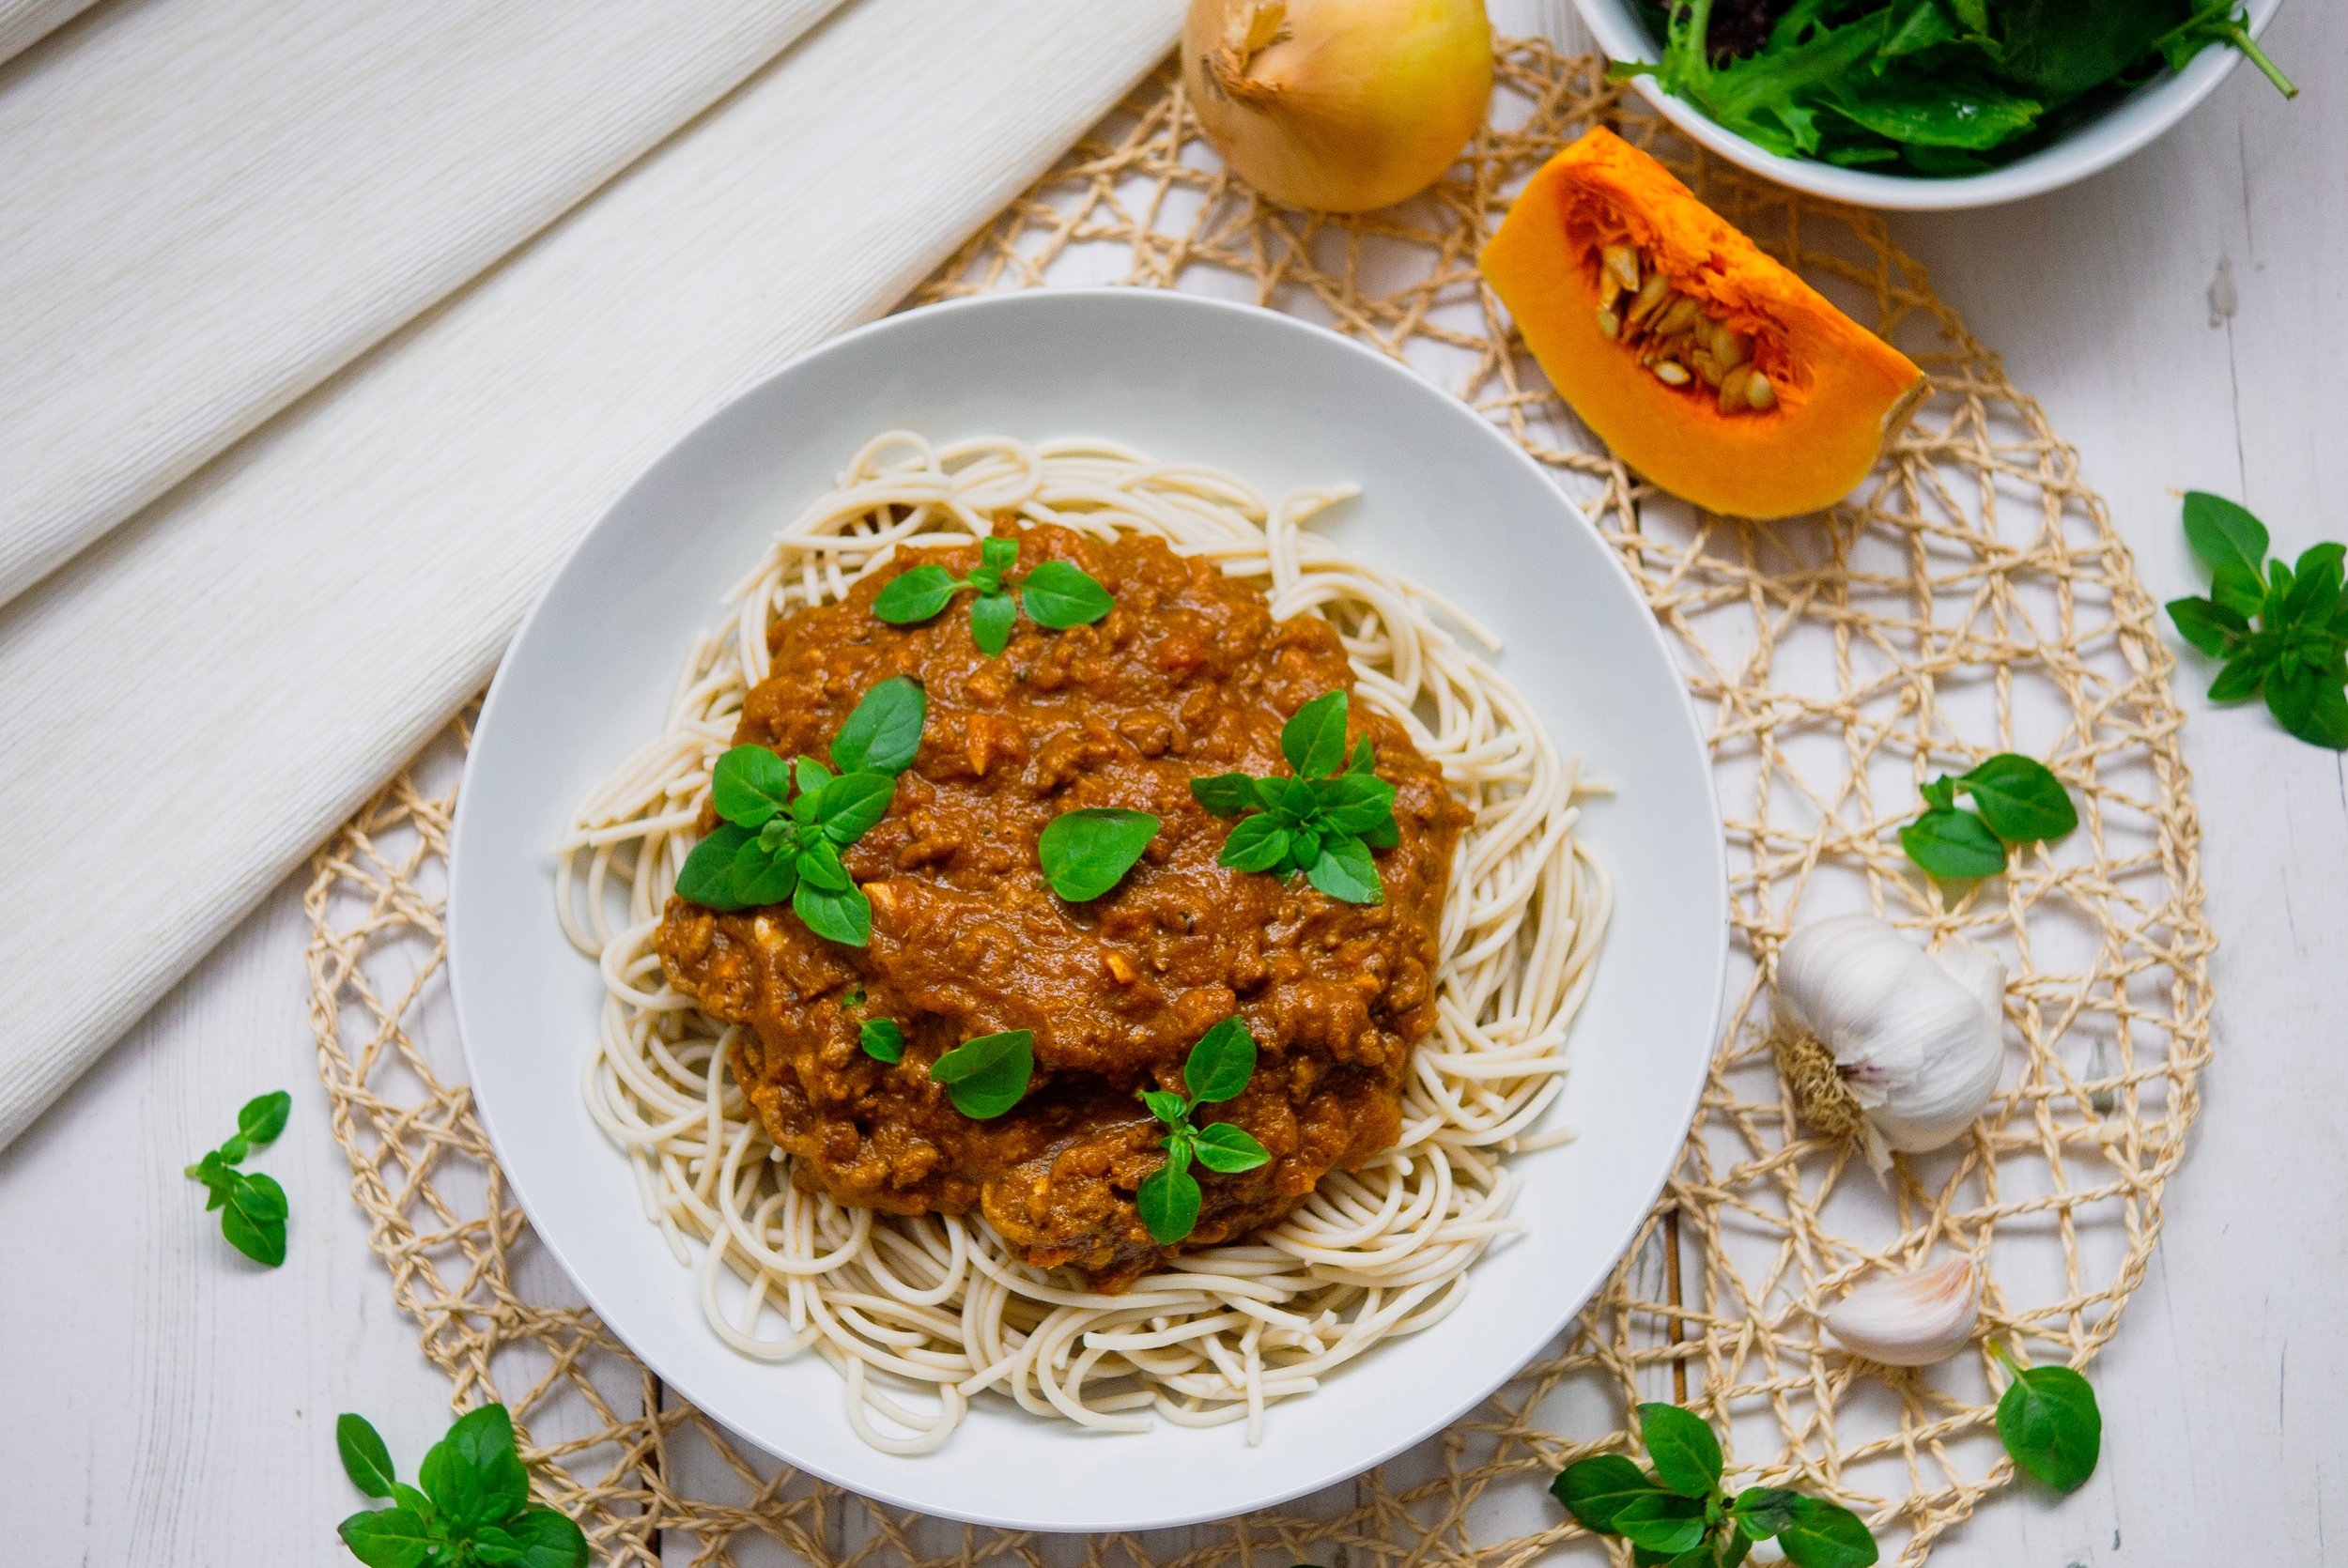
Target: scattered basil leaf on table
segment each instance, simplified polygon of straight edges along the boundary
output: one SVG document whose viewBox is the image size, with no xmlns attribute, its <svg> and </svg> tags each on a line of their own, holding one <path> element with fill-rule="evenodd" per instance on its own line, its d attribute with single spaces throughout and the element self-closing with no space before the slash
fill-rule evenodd
<svg viewBox="0 0 2348 1568">
<path fill-rule="evenodd" d="M 465 1568 L 511 1564 L 525 1568 L 583 1568 L 590 1559 L 586 1540 L 575 1522 L 556 1510 L 530 1505 L 528 1477 L 516 1451 L 511 1420 L 502 1405 L 487 1405 L 460 1416 L 419 1467 L 419 1486 L 398 1483 L 387 1447 L 369 1422 L 353 1413 L 340 1415 L 335 1429 L 337 1451 L 350 1481 L 369 1498 L 396 1499 L 392 1507 L 357 1513 L 338 1525 L 338 1534 L 354 1558 L 370 1568 Z"/>
<path fill-rule="evenodd" d="M 883 1063 L 893 1064 L 901 1060 L 904 1046 L 904 1038 L 902 1026 L 892 1020 L 882 1019 L 864 1022 L 859 1028 L 859 1047 L 869 1056 Z"/>
<path fill-rule="evenodd" d="M 2335 543 L 2317 544 L 2302 553 L 2294 564 L 2267 561 L 2268 532 L 2256 517 L 2231 500 L 2197 490 L 2184 497 L 2184 530 L 2194 553 L 2211 571 L 2212 591 L 2209 598 L 2181 597 L 2165 607 L 2182 638 L 2202 653 L 2224 662 L 2208 693 L 2214 702 L 2233 702 L 2263 695 L 2271 714 L 2288 733 L 2311 745 L 2348 750 L 2348 593 L 2342 593 L 2344 547 Z"/>
<path fill-rule="evenodd" d="M 2013 1376 L 1995 1410 L 1995 1423 L 2000 1438 L 2018 1467 L 2044 1483 L 2065 1492 L 2075 1490 L 2091 1476 L 2099 1458 L 2102 1421 L 2093 1388 L 2080 1373 L 2062 1365 L 2023 1367 L 2004 1345 L 1992 1341 L 1992 1353 Z"/>
<path fill-rule="evenodd" d="M 1215 1173 L 1238 1173 L 1263 1165 L 1271 1156 L 1258 1140 L 1231 1122 L 1197 1126 L 1193 1118 L 1199 1105 L 1227 1102 L 1243 1093 L 1256 1067 L 1257 1046 L 1243 1019 L 1233 1015 L 1212 1026 L 1194 1045 L 1185 1061 L 1183 1078 L 1186 1095 L 1162 1089 L 1141 1090 L 1139 1098 L 1164 1127 L 1165 1161 L 1136 1190 L 1136 1207 L 1147 1230 L 1161 1245 L 1171 1246 L 1189 1237 L 1195 1227 L 1203 1198 L 1199 1183 L 1189 1172 L 1193 1161 Z"/>
<path fill-rule="evenodd" d="M 1009 575 L 1016 565 L 1017 543 L 1009 538 L 992 537 L 981 542 L 981 565 L 960 579 L 935 561 L 917 565 L 889 581 L 875 597 L 872 609 L 880 620 L 892 624 L 914 624 L 935 618 L 965 588 L 977 592 L 969 612 L 974 643 L 988 657 L 999 656 L 1008 645 L 1021 607 L 1037 624 L 1061 630 L 1100 621 L 1114 606 L 1113 597 L 1102 584 L 1072 562 L 1055 560 L 1039 562 L 1014 584 Z"/>
<path fill-rule="evenodd" d="M 1027 1089 L 1033 1069 L 1032 1031 L 1021 1029 L 976 1037 L 940 1055 L 929 1069 L 932 1080 L 946 1085 L 949 1098 L 960 1114 L 976 1120 L 993 1119 L 1014 1107 Z"/>
<path fill-rule="evenodd" d="M 828 750 L 844 771 L 835 774 L 811 756 L 787 762 L 767 747 L 749 744 L 732 747 L 719 758 L 712 773 L 711 803 L 723 821 L 688 853 L 675 883 L 677 896 L 722 912 L 789 901 L 797 916 L 819 937 L 857 947 L 870 943 L 871 904 L 847 872 L 838 853 L 882 821 L 893 799 L 897 778 L 917 755 L 927 704 L 920 685 L 902 676 L 875 683 L 842 725 Z"/>
<path fill-rule="evenodd" d="M 1283 779 L 1228 773 L 1191 780 L 1192 794 L 1202 807 L 1218 817 L 1239 817 L 1218 857 L 1218 865 L 1244 872 L 1271 872 L 1284 877 L 1302 871 L 1315 888 L 1339 900 L 1369 906 L 1383 902 L 1383 885 L 1370 850 L 1398 843 L 1398 829 L 1393 815 L 1394 785 L 1374 776 L 1374 751 L 1367 736 L 1360 737 L 1349 763 L 1345 745 L 1348 696 L 1335 689 L 1304 705 L 1283 727 L 1280 744 L 1294 776 Z"/>
<path fill-rule="evenodd" d="M 1038 839 L 1038 856 L 1046 880 L 1059 897 L 1073 903 L 1100 898 L 1118 884 L 1138 859 L 1160 828 L 1159 818 L 1144 812 L 1119 808 L 1087 807 L 1062 813 L 1047 825 Z"/>
<path fill-rule="evenodd" d="M 1797 1568 L 1866 1568 L 1877 1560 L 1878 1549 L 1861 1519 L 1833 1503 L 1782 1487 L 1750 1487 L 1731 1498 L 1722 1485 L 1725 1464 L 1717 1438 L 1706 1422 L 1676 1406 L 1653 1402 L 1637 1407 L 1642 1440 L 1655 1468 L 1652 1476 L 1625 1455 L 1602 1454 L 1572 1463 L 1552 1481 L 1551 1491 L 1584 1529 L 1630 1541 L 1636 1562 L 1681 1568 L 1737 1568 L 1756 1541 L 1773 1538 Z"/>
<path fill-rule="evenodd" d="M 2009 845 L 2049 840 L 2063 837 L 2078 826 L 2077 809 L 2058 777 L 2041 763 L 2017 754 L 2000 752 L 1960 776 L 1939 776 L 1920 790 L 1927 809 L 1901 830 L 1900 839 L 1906 854 L 1931 876 L 1944 880 L 1978 880 L 2005 870 Z M 1959 791 L 1971 794 L 1972 809 L 1954 804 Z"/>
<path fill-rule="evenodd" d="M 237 1168 L 253 1149 L 269 1145 L 283 1131 L 290 1114 L 290 1093 L 277 1091 L 254 1098 L 239 1109 L 237 1131 L 184 1169 L 184 1175 L 207 1188 L 206 1211 L 220 1211 L 224 1237 L 243 1254 L 270 1268 L 281 1266 L 285 1258 L 289 1207 L 282 1187 L 270 1176 Z"/>
</svg>

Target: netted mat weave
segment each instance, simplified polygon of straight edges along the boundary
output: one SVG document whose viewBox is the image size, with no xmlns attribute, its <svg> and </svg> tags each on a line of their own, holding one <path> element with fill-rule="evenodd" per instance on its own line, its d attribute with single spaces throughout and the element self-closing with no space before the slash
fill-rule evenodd
<svg viewBox="0 0 2348 1568">
<path fill-rule="evenodd" d="M 1912 1374 L 1863 1364 L 1826 1340 L 1813 1314 L 1865 1272 L 1962 1253 L 1984 1273 L 1984 1328 L 2040 1360 L 2090 1361 L 2143 1275 L 2209 1055 L 2210 993 L 2194 814 L 2153 605 L 2072 454 L 1871 218 L 1811 203 L 1691 155 L 1604 81 L 1599 62 L 1505 46 L 1492 125 L 1439 189 L 1402 210 L 1336 222 L 1261 205 L 1222 175 L 1171 82 L 1159 78 L 966 247 L 922 297 L 1073 281 L 1187 287 L 1292 310 L 1401 357 L 1502 423 L 1591 512 L 1672 634 L 1708 727 L 1732 855 L 1734 939 L 1731 1007 L 1685 1158 L 1633 1248 L 1563 1342 L 1452 1430 L 1352 1483 L 1259 1516 L 1137 1537 L 1015 1537 L 907 1516 L 775 1466 L 673 1398 L 585 1311 L 535 1243 L 472 1113 L 441 991 L 440 873 L 462 725 L 355 817 L 316 861 L 309 959 L 320 1068 L 377 1252 L 459 1407 L 501 1396 L 524 1426 L 535 1481 L 611 1561 L 891 1568 L 979 1563 L 1514 1567 L 1540 1557 L 1628 1561 L 1624 1547 L 1583 1536 L 1544 1489 L 1569 1458 L 1621 1446 L 1630 1402 L 1684 1399 L 1728 1437 L 1734 1483 L 1792 1482 L 1860 1510 L 1894 1560 L 1912 1565 L 2012 1473 L 1988 1425 L 1995 1382 L 1984 1349 Z M 1642 487 L 1556 401 L 1475 278 L 1472 257 L 1514 188 L 1549 154 L 1600 119 L 1659 152 L 1706 198 L 1926 366 L 1934 395 L 1865 486 L 1829 515 L 1760 526 L 1706 517 Z M 1810 1133 L 1777 1079 L 1765 1036 L 1771 958 L 1799 919 L 1871 908 L 1920 936 L 1962 931 L 2007 961 L 2006 1067 L 1993 1109 L 1969 1136 L 1877 1181 L 1849 1145 Z M 1921 781 L 2008 748 L 2048 760 L 2081 806 L 2080 829 L 1959 896 L 1929 886 L 1897 848 Z"/>
</svg>

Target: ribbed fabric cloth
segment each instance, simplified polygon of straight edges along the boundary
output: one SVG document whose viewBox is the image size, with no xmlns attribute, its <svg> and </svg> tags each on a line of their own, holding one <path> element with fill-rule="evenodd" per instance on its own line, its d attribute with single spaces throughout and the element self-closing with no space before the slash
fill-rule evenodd
<svg viewBox="0 0 2348 1568">
<path fill-rule="evenodd" d="M 1113 104 L 1173 43 L 1182 0 L 855 0 L 719 104 L 477 279 L 391 336 L 0 612 L 0 822 L 9 823 L 11 898 L 0 925 L 0 1145 L 13 1135 L 485 680 L 523 609 L 570 543 L 653 458 L 735 392 L 839 329 L 884 311 Z"/>
</svg>

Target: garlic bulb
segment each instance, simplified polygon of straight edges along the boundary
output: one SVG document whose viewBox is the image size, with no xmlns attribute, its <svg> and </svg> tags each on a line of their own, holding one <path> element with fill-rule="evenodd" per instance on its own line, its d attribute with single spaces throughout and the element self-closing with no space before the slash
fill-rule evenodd
<svg viewBox="0 0 2348 1568">
<path fill-rule="evenodd" d="M 1958 1257 L 1933 1268 L 1902 1274 L 1878 1275 L 1851 1288 L 1839 1302 L 1820 1314 L 1820 1320 L 1834 1340 L 1856 1354 L 1887 1365 L 1912 1367 L 1933 1364 L 1954 1354 L 1971 1339 L 1978 1320 L 1976 1272 L 1970 1260 Z"/>
<path fill-rule="evenodd" d="M 1873 915 L 1846 915 L 1816 921 L 1796 930 L 1779 953 L 1775 1004 L 1778 1064 L 1802 1103 L 1803 1115 L 1824 1132 L 1856 1132 L 1878 1173 L 1888 1167 L 1890 1151 L 1923 1152 L 1948 1145 L 1977 1118 L 1996 1087 L 2001 1065 L 2003 966 L 1994 953 L 1969 942 L 1951 938 L 1939 952 L 1927 953 Z"/>
</svg>

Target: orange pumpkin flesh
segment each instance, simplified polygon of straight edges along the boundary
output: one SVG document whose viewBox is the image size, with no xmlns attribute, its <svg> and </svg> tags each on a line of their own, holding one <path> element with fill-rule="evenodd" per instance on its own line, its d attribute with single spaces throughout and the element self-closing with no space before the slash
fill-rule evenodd
<svg viewBox="0 0 2348 1568">
<path fill-rule="evenodd" d="M 1654 159 L 1599 127 L 1553 157 L 1530 181 L 1480 256 L 1480 269 L 1510 311 L 1535 358 L 1576 413 L 1625 461 L 1661 487 L 1712 512 L 1754 518 L 1779 517 L 1826 508 L 1859 485 L 1924 392 L 1923 375 L 1904 356 L 1855 322 L 1703 204 Z M 1769 377 L 1774 407 L 1722 413 L 1707 385 L 1669 386 L 1599 323 L 1601 247 L 1627 242 L 1710 317 L 1752 337 L 1752 366 Z"/>
</svg>

